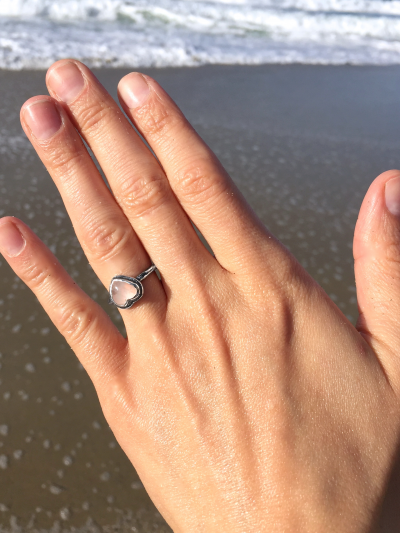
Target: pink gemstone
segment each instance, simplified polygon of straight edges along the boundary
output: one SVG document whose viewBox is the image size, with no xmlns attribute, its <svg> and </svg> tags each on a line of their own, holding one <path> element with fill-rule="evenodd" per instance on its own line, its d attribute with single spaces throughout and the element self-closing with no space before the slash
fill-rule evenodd
<svg viewBox="0 0 400 533">
<path fill-rule="evenodd" d="M 120 306 L 124 306 L 128 300 L 130 300 L 137 296 L 138 292 L 137 288 L 133 286 L 129 283 L 122 280 L 115 280 L 112 285 L 111 293 L 114 303 Z"/>
</svg>

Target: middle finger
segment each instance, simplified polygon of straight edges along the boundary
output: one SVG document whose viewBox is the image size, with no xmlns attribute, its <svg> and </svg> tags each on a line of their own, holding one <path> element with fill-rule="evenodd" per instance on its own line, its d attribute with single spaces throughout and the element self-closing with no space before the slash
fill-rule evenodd
<svg viewBox="0 0 400 533">
<path fill-rule="evenodd" d="M 174 282 L 181 283 L 189 274 L 209 265 L 214 261 L 205 249 L 195 232 L 187 216 L 178 202 L 161 167 L 153 155 L 136 133 L 115 102 L 87 67 L 77 61 L 65 60 L 55 64 L 48 72 L 47 83 L 51 95 L 67 106 L 79 131 L 93 151 L 108 180 L 116 198 L 153 261 L 159 267 L 166 282 L 173 290 Z"/>
</svg>

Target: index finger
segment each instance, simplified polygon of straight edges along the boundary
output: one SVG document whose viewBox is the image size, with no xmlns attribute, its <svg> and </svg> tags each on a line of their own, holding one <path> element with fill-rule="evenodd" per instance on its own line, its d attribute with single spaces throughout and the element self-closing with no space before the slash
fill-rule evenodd
<svg viewBox="0 0 400 533">
<path fill-rule="evenodd" d="M 231 272 L 247 264 L 252 264 L 252 257 L 260 252 L 260 243 L 268 234 L 269 259 L 273 246 L 278 254 L 285 253 L 279 243 L 269 234 L 250 207 L 215 155 L 197 133 L 174 102 L 155 80 L 139 73 L 131 73 L 124 77 L 119 84 L 119 95 L 122 106 L 155 153 L 167 175 L 172 189 L 187 213 L 207 240 L 221 265 Z"/>
</svg>

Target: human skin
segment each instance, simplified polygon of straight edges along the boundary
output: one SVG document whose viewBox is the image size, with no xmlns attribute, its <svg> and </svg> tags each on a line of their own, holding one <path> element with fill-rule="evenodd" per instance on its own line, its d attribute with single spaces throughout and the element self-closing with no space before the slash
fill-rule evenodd
<svg viewBox="0 0 400 533">
<path fill-rule="evenodd" d="M 161 274 L 161 282 L 154 273 L 144 281 L 145 296 L 130 309 L 120 311 L 127 330 L 127 340 L 119 333 L 103 309 L 76 285 L 54 256 L 23 222 L 10 216 L 0 220 L 0 250 L 16 274 L 32 289 L 55 325 L 64 336 L 93 380 L 106 420 L 140 476 L 151 498 L 176 533 L 369 532 L 385 489 L 399 439 L 400 421 L 400 171 L 385 172 L 372 183 L 361 208 L 353 242 L 360 318 L 355 329 L 325 293 L 256 217 L 220 164 L 161 87 L 149 77 L 132 72 L 119 83 L 119 97 L 126 114 L 147 141 L 157 157 L 150 152 L 122 112 L 86 66 L 74 60 L 62 60 L 51 67 L 46 77 L 50 96 L 36 96 L 25 103 L 20 114 L 24 130 L 57 185 L 87 258 L 106 288 L 115 274 L 137 275 L 155 262 Z M 88 143 L 106 175 L 112 191 L 107 188 L 80 137 Z M 201 243 L 190 221 L 197 226 L 213 250 L 215 257 Z"/>
</svg>

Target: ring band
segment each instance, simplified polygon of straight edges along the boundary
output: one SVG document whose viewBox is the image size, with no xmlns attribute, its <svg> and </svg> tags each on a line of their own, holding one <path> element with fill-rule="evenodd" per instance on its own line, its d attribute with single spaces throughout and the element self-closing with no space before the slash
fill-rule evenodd
<svg viewBox="0 0 400 533">
<path fill-rule="evenodd" d="M 115 305 L 121 309 L 128 309 L 131 307 L 143 297 L 144 289 L 141 282 L 156 270 L 156 266 L 154 264 L 136 277 L 131 277 L 120 275 L 113 277 L 110 283 L 109 291 L 110 297 L 109 303 Z"/>
</svg>

